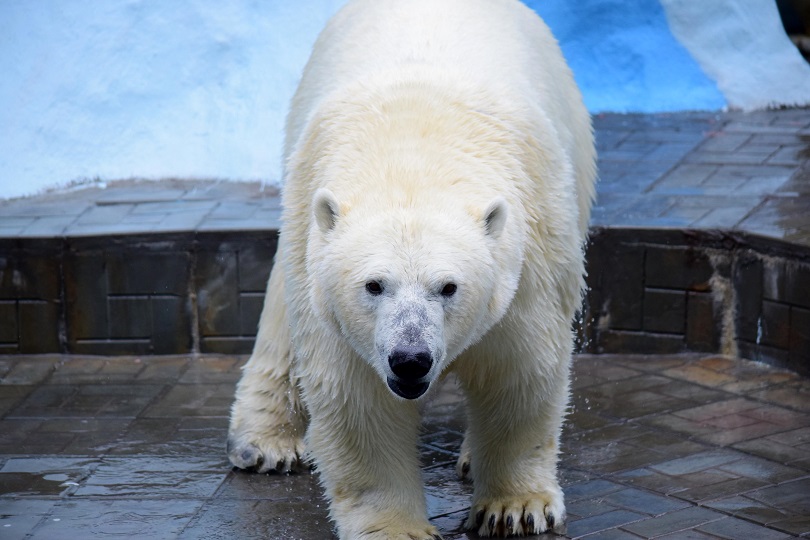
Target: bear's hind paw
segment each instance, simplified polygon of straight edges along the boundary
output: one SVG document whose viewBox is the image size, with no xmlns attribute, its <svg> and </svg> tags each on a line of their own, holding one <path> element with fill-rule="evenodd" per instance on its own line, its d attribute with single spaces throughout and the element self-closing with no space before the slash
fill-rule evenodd
<svg viewBox="0 0 810 540">
<path fill-rule="evenodd" d="M 464 526 L 467 530 L 477 530 L 478 536 L 487 537 L 520 536 L 538 534 L 548 531 L 563 532 L 566 513 L 561 497 L 549 496 L 542 494 L 533 494 L 526 497 L 513 497 L 495 498 L 477 503 L 471 508 L 469 516 Z"/>
<path fill-rule="evenodd" d="M 472 476 L 471 465 L 471 457 L 468 451 L 467 453 L 462 452 L 459 456 L 456 465 L 456 472 L 459 479 L 468 482 L 473 480 Z"/>
</svg>

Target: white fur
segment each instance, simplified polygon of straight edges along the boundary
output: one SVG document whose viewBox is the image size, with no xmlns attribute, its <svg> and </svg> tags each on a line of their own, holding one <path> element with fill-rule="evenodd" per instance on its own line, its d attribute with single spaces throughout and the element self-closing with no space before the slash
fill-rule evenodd
<svg viewBox="0 0 810 540">
<path fill-rule="evenodd" d="M 580 301 L 583 270 L 582 250 L 593 192 L 594 150 L 589 118 L 555 41 L 538 17 L 516 0 L 354 0 L 331 20 L 317 41 L 288 116 L 283 227 L 255 349 L 237 389 L 229 436 L 229 455 L 236 466 L 291 469 L 302 459 L 301 433 L 308 420 L 306 447 L 318 467 L 340 538 L 428 539 L 437 532 L 427 521 L 416 448 L 420 400 L 402 400 L 385 382 L 393 374 L 387 357 L 400 345 L 418 343 L 429 351 L 433 362 L 424 380 L 432 387 L 446 371 L 455 370 L 467 395 L 469 424 L 459 467 L 475 478 L 475 494 L 468 524 L 482 535 L 519 534 L 545 531 L 549 515 L 560 525 L 566 513 L 556 471 L 560 427 L 568 397 L 568 373 L 572 342 L 570 323 Z M 379 282 L 382 292 L 371 294 L 365 284 Z M 452 296 L 440 292 L 450 282 L 458 287 Z"/>
</svg>

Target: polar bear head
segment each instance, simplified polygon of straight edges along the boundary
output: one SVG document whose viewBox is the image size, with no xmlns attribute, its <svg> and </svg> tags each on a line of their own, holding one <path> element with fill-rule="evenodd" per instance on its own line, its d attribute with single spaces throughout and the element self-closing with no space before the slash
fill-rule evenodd
<svg viewBox="0 0 810 540">
<path fill-rule="evenodd" d="M 285 225 L 306 236 L 306 281 L 309 309 L 326 326 L 342 337 L 377 373 L 396 397 L 418 399 L 457 356 L 479 339 L 504 316 L 517 290 L 537 196 L 527 191 L 531 174 L 526 162 L 530 149 L 520 124 L 478 92 L 461 99 L 455 88 L 447 91 L 431 82 L 355 88 L 328 99 L 309 117 L 288 162 L 289 177 L 285 186 Z"/>
<path fill-rule="evenodd" d="M 502 249 L 510 208 L 504 198 L 496 196 L 480 208 L 446 202 L 442 204 L 389 205 L 382 209 L 374 207 L 382 203 L 346 205 L 329 189 L 321 188 L 315 193 L 313 203 L 313 234 L 319 247 L 308 254 L 312 277 L 312 299 L 317 313 L 345 338 L 354 350 L 374 368 L 395 395 L 407 399 L 416 399 L 425 393 L 430 385 L 452 360 L 484 334 L 504 313 L 516 289 L 520 262 L 515 260 L 510 271 L 503 271 Z"/>
</svg>

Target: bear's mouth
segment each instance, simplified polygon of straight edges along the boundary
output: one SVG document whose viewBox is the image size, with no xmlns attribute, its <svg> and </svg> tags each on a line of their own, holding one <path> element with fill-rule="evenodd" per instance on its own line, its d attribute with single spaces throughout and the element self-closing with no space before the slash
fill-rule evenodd
<svg viewBox="0 0 810 540">
<path fill-rule="evenodd" d="M 387 383 L 389 387 L 394 393 L 403 398 L 410 400 L 416 399 L 425 393 L 429 387 L 430 383 L 428 382 L 408 382 L 392 377 L 387 377 Z"/>
</svg>

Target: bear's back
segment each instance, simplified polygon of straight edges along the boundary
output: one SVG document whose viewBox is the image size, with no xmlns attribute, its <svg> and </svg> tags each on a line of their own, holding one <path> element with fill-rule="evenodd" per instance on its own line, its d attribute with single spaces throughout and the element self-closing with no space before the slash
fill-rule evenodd
<svg viewBox="0 0 810 540">
<path fill-rule="evenodd" d="M 479 88 L 516 116 L 535 115 L 550 133 L 537 134 L 543 137 L 554 137 L 573 166 L 576 179 L 583 234 L 594 189 L 595 155 L 589 115 L 585 109 L 578 89 L 556 41 L 543 21 L 530 9 L 518 0 L 351 0 L 330 21 L 317 40 L 292 104 L 286 127 L 285 161 L 294 149 L 308 120 L 321 102 L 353 88 L 381 86 L 403 82 L 412 74 L 430 72 L 430 77 L 468 88 Z"/>
</svg>

